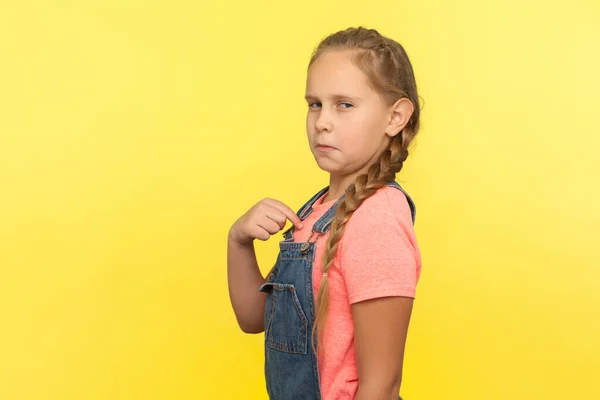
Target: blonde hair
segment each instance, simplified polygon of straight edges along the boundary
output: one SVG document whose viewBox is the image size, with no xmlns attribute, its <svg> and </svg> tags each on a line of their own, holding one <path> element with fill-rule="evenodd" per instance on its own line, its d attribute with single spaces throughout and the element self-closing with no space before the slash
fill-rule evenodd
<svg viewBox="0 0 600 400">
<path fill-rule="evenodd" d="M 399 134 L 393 137 L 388 146 L 368 169 L 366 173 L 358 176 L 355 181 L 346 191 L 345 196 L 338 206 L 332 223 L 323 258 L 323 277 L 318 291 L 316 303 L 316 316 L 312 334 L 314 339 L 324 328 L 327 315 L 329 296 L 327 272 L 331 266 L 346 225 L 352 215 L 364 201 L 390 182 L 395 180 L 396 174 L 401 170 L 408 155 L 408 148 L 419 129 L 419 121 L 420 113 L 416 83 L 411 63 L 403 47 L 397 42 L 382 35 L 375 30 L 360 27 L 348 29 L 334 33 L 322 40 L 312 55 L 309 66 L 323 53 L 331 51 L 351 51 L 353 63 L 364 72 L 370 83 L 390 105 L 402 98 L 408 98 L 414 106 L 414 110 L 408 122 Z"/>
</svg>

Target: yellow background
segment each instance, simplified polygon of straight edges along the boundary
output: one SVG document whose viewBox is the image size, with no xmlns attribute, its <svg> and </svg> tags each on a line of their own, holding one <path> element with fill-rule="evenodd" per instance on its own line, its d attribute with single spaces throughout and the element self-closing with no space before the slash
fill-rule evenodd
<svg viewBox="0 0 600 400">
<path fill-rule="evenodd" d="M 403 394 L 408 400 L 600 399 L 599 181 L 600 5 L 597 1 L 370 1 L 239 2 L 169 1 L 3 1 L 0 5 L 0 400 L 145 399 L 266 399 L 262 371 L 262 336 L 245 336 L 237 328 L 227 295 L 225 255 L 227 231 L 232 222 L 256 201 L 269 195 L 297 208 L 328 180 L 315 165 L 305 141 L 303 92 L 306 66 L 312 49 L 327 33 L 362 23 L 400 41 L 411 56 L 424 102 L 423 128 L 400 181 L 418 202 L 417 233 L 425 260 L 406 355 Z M 262 269 L 269 269 L 276 254 L 277 239 L 257 246 Z"/>
</svg>

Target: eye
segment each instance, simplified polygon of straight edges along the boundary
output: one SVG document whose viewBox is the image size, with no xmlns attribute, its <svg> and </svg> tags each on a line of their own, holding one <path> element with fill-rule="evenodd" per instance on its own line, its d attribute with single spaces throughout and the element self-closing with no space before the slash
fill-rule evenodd
<svg viewBox="0 0 600 400">
<path fill-rule="evenodd" d="M 312 102 L 308 104 L 308 107 L 311 108 L 316 108 L 321 107 L 321 103 L 319 102 Z"/>
<path fill-rule="evenodd" d="M 340 105 L 342 109 L 348 109 L 354 106 L 353 105 L 353 104 L 346 102 L 341 102 L 340 104 L 339 102 L 339 107 Z"/>
</svg>

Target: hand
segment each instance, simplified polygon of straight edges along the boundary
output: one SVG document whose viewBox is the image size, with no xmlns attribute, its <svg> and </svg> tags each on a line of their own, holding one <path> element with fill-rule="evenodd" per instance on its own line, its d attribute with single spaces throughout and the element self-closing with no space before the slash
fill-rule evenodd
<svg viewBox="0 0 600 400">
<path fill-rule="evenodd" d="M 229 234 L 230 239 L 241 245 L 250 245 L 256 239 L 264 241 L 268 240 L 270 236 L 279 232 L 285 227 L 287 220 L 290 220 L 296 228 L 301 229 L 303 225 L 302 222 L 292 209 L 277 200 L 266 198 L 257 203 L 247 212 L 236 221 L 231 228 Z"/>
</svg>

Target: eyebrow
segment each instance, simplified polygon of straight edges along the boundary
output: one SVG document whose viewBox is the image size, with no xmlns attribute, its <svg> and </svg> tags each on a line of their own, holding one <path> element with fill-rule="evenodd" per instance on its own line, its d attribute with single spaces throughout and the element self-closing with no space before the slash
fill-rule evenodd
<svg viewBox="0 0 600 400">
<path fill-rule="evenodd" d="M 328 97 L 332 98 L 330 99 L 336 100 L 347 99 L 356 101 L 357 100 L 361 100 L 361 98 L 359 97 L 341 94 L 334 94 Z M 316 96 L 312 94 L 307 94 L 306 93 L 305 98 L 307 100 L 311 99 L 312 100 L 318 99 L 318 96 Z"/>
</svg>

